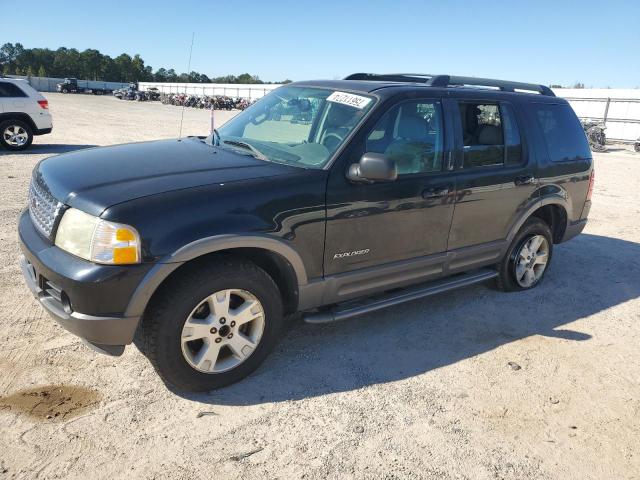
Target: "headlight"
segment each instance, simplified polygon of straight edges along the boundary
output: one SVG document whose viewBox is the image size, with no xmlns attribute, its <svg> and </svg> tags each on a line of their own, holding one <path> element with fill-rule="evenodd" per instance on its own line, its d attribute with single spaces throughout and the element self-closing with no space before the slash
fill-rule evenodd
<svg viewBox="0 0 640 480">
<path fill-rule="evenodd" d="M 137 231 L 132 227 L 125 225 L 106 221 L 76 209 L 71 208 L 64 213 L 57 230 L 55 241 L 56 246 L 72 254 L 95 263 L 108 264 L 128 264 L 139 263 L 141 258 L 140 251 L 140 240 Z"/>
</svg>

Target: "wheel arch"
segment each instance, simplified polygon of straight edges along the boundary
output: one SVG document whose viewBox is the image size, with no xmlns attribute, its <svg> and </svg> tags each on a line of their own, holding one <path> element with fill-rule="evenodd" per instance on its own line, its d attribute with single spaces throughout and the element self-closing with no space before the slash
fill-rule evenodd
<svg viewBox="0 0 640 480">
<path fill-rule="evenodd" d="M 570 205 L 566 199 L 558 195 L 553 195 L 541 199 L 531 206 L 522 214 L 518 218 L 511 227 L 507 240 L 507 244 L 510 244 L 513 239 L 522 226 L 529 218 L 534 217 L 539 218 L 547 223 L 552 232 L 554 243 L 560 243 L 566 230 L 569 221 Z"/>
<path fill-rule="evenodd" d="M 281 292 L 286 313 L 293 313 L 297 310 L 299 286 L 306 285 L 308 280 L 302 259 L 294 249 L 280 240 L 259 236 L 241 236 L 223 235 L 199 240 L 183 247 L 159 262 L 148 272 L 136 290 L 126 310 L 126 316 L 142 316 L 153 297 L 162 285 L 192 266 L 207 261 L 212 261 L 219 256 L 230 256 L 251 261 L 267 272 L 274 280 Z"/>
<path fill-rule="evenodd" d="M 34 122 L 31 117 L 27 114 L 22 112 L 4 112 L 0 114 L 0 123 L 9 120 L 19 120 L 25 122 L 32 130 L 32 134 L 36 135 L 35 134 L 37 128 Z"/>
</svg>

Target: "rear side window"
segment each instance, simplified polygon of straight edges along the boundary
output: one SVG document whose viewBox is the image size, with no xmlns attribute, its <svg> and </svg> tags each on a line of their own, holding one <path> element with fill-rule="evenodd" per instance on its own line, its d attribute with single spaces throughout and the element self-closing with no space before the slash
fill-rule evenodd
<svg viewBox="0 0 640 480">
<path fill-rule="evenodd" d="M 15 97 L 25 97 L 27 96 L 19 87 L 12 83 L 4 82 L 0 82 L 0 98 Z"/>
<path fill-rule="evenodd" d="M 502 118 L 498 104 L 467 102 L 461 102 L 459 105 L 462 124 L 464 151 L 464 167 L 467 168 L 488 166 L 503 165 L 505 160 L 505 151 Z"/>
<path fill-rule="evenodd" d="M 589 146 L 583 129 L 577 117 L 570 106 L 565 104 L 534 104 L 536 118 L 544 136 L 547 147 L 550 160 L 556 162 L 588 158 L 591 158 Z"/>
</svg>

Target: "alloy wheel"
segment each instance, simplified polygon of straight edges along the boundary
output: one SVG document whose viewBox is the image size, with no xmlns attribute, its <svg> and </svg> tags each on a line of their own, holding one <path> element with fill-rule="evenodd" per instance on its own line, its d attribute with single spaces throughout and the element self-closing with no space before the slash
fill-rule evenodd
<svg viewBox="0 0 640 480">
<path fill-rule="evenodd" d="M 549 244 L 546 238 L 542 235 L 534 235 L 527 239 L 521 247 L 516 257 L 515 264 L 515 272 L 516 280 L 521 287 L 528 288 L 534 285 L 540 280 L 546 268 L 549 258 Z"/>
<path fill-rule="evenodd" d="M 263 306 L 255 296 L 248 291 L 237 289 L 230 289 L 217 292 L 202 300 L 185 321 L 183 326 L 180 340 L 184 358 L 191 367 L 201 372 L 212 374 L 224 372 L 233 369 L 245 361 L 256 349 L 262 337 L 265 326 L 265 315 Z"/>
<path fill-rule="evenodd" d="M 20 147 L 26 144 L 28 140 L 29 136 L 26 130 L 22 127 L 18 125 L 10 125 L 6 127 L 3 133 L 3 138 L 5 142 L 9 145 L 13 147 Z"/>
</svg>

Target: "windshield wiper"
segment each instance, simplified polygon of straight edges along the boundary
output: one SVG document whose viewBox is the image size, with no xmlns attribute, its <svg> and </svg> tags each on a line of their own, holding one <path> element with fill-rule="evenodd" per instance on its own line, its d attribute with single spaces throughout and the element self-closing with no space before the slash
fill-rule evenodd
<svg viewBox="0 0 640 480">
<path fill-rule="evenodd" d="M 226 140 L 222 143 L 250 150 L 255 158 L 266 161 L 270 161 L 268 157 L 254 146 L 248 143 L 240 141 L 232 140 Z"/>
</svg>

